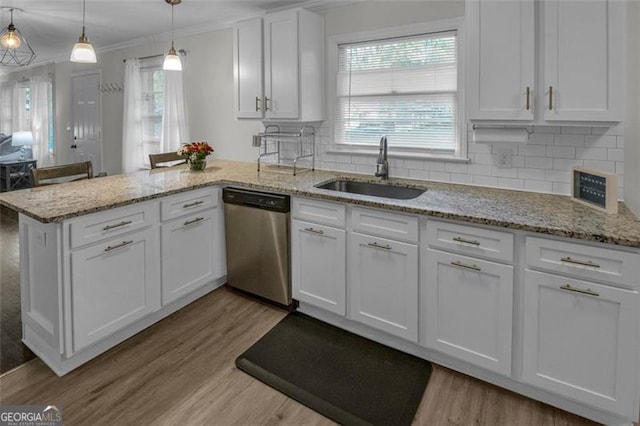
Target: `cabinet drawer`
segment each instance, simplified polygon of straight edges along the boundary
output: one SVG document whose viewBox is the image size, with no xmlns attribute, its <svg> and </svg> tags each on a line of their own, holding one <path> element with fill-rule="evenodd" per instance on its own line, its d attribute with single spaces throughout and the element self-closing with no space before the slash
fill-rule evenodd
<svg viewBox="0 0 640 426">
<path fill-rule="evenodd" d="M 513 235 L 509 233 L 487 229 L 432 220 L 428 220 L 426 227 L 427 230 L 426 235 L 427 242 L 430 247 L 443 249 L 449 251 L 472 256 L 478 256 L 500 261 L 509 262 L 513 262 L 513 252 L 514 248 Z"/>
<path fill-rule="evenodd" d="M 69 220 L 70 245 L 72 249 L 91 243 L 110 238 L 149 226 L 157 220 L 157 202 L 147 202 L 110 210 L 81 217 L 77 219 Z"/>
<path fill-rule="evenodd" d="M 189 191 L 164 198 L 161 202 L 161 220 L 165 221 L 201 210 L 218 206 L 220 198 L 220 188 L 208 188 L 206 189 Z"/>
<path fill-rule="evenodd" d="M 344 228 L 346 223 L 346 209 L 345 205 L 330 202 L 306 199 L 302 198 L 293 198 L 292 205 L 292 209 L 293 217 L 299 219 L 340 228 Z"/>
<path fill-rule="evenodd" d="M 599 280 L 634 288 L 638 288 L 638 266 L 640 262 L 640 255 L 623 251 L 595 247 L 574 243 L 531 237 L 526 238 L 526 261 L 528 266 L 540 269 L 573 276 L 590 280 Z"/>
<path fill-rule="evenodd" d="M 351 218 L 353 231 L 410 242 L 414 243 L 418 241 L 418 218 L 414 216 L 369 209 L 357 208 L 353 208 Z"/>
</svg>

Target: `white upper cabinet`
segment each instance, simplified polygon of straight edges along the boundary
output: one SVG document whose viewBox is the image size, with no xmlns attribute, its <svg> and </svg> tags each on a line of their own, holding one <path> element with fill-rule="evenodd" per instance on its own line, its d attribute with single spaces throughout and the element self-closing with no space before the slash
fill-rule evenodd
<svg viewBox="0 0 640 426">
<path fill-rule="evenodd" d="M 533 120 L 532 91 L 535 85 L 534 61 L 535 51 L 534 3 L 530 1 L 471 0 L 467 2 L 467 17 L 469 29 L 469 61 L 470 65 L 468 91 L 469 119 L 512 120 Z"/>
<path fill-rule="evenodd" d="M 236 102 L 236 117 L 241 118 L 263 118 L 267 120 L 319 121 L 324 119 L 324 22 L 322 16 L 301 9 L 280 12 L 266 15 L 264 19 L 258 18 L 240 22 L 234 27 L 234 75 Z"/>
<path fill-rule="evenodd" d="M 468 0 L 467 5 L 467 19 L 469 32 L 468 91 L 468 119 L 475 120 L 515 121 L 536 124 L 564 122 L 617 122 L 623 118 L 622 99 L 624 64 L 624 3 L 613 0 L 516 0 L 507 2 L 492 0 Z"/>
<path fill-rule="evenodd" d="M 624 36 L 624 3 L 616 0 L 574 1 L 547 0 L 543 3 L 544 17 L 544 88 L 545 95 L 544 110 L 544 120 L 549 121 L 620 121 L 622 117 L 621 105 L 623 101 L 622 96 Z"/>
<path fill-rule="evenodd" d="M 237 23 L 234 29 L 234 71 L 236 114 L 238 118 L 263 118 L 263 95 L 264 91 L 263 80 L 263 27 L 261 18 L 256 18 Z"/>
</svg>

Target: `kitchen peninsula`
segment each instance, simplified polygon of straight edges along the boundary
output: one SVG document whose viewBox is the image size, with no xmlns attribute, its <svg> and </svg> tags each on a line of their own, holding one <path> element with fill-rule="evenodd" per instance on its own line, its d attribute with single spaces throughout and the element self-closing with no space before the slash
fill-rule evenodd
<svg viewBox="0 0 640 426">
<path fill-rule="evenodd" d="M 314 186 L 336 178 L 377 182 L 375 177 L 317 170 L 298 174 L 257 171 L 256 164 L 214 160 L 204 172 L 192 173 L 185 167 L 153 170 L 0 194 L 0 203 L 20 212 L 21 272 L 24 342 L 60 376 L 226 282 L 221 187 L 237 186 L 292 195 L 292 261 L 294 297 L 300 300 L 300 311 L 370 338 L 572 412 L 609 424 L 638 420 L 638 351 L 640 224 L 623 204 L 615 216 L 595 211 L 563 196 L 392 178 L 388 184 L 427 188 L 424 194 L 412 200 L 397 200 L 319 189 Z M 369 312 L 358 294 L 375 290 L 364 288 L 356 260 L 367 254 L 359 249 L 368 246 L 391 262 L 397 246 L 407 248 L 397 259 L 411 259 L 399 271 L 415 270 L 398 281 L 396 289 L 403 303 L 399 312 Z M 312 263 L 335 262 L 333 257 L 305 258 L 307 246 L 331 231 L 343 238 L 335 240 L 347 251 L 343 286 L 333 287 L 334 294 L 312 294 L 317 287 L 309 286 L 303 271 Z M 202 268 L 185 274 L 179 259 L 203 255 Z M 335 293 L 342 299 L 330 309 L 317 301 L 330 300 Z M 338 212 L 331 222 L 309 212 Z M 370 294 L 370 300 L 388 299 L 389 293 Z M 305 232 L 311 227 L 323 234 Z"/>
</svg>

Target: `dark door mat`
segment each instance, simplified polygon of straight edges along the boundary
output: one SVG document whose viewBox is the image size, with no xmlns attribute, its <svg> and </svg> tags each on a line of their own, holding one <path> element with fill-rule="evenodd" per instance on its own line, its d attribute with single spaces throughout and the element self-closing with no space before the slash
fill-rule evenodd
<svg viewBox="0 0 640 426">
<path fill-rule="evenodd" d="M 250 348 L 236 359 L 236 365 L 242 370 L 283 393 L 333 420 L 344 425 L 411 425 L 431 374 L 431 364 L 426 361 L 356 335 L 294 311 L 286 317 Z"/>
</svg>

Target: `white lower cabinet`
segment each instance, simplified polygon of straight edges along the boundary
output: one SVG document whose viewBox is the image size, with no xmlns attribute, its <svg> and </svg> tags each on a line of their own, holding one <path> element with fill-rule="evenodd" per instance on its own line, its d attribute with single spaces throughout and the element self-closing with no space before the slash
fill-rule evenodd
<svg viewBox="0 0 640 426">
<path fill-rule="evenodd" d="M 326 226 L 293 219 L 291 228 L 292 242 L 291 252 L 293 297 L 298 300 L 324 309 L 339 315 L 345 316 L 346 310 L 346 231 Z"/>
<path fill-rule="evenodd" d="M 133 323 L 160 307 L 159 270 L 157 262 L 157 250 L 156 235 L 152 227 L 148 229 L 129 234 L 75 251 L 71 253 L 71 281 L 73 334 L 73 350 L 76 352 Z"/>
<path fill-rule="evenodd" d="M 544 273 L 525 270 L 524 337 L 523 380 L 533 385 L 583 403 L 630 418 L 637 418 L 638 412 L 638 296 L 637 292 Z"/>
<path fill-rule="evenodd" d="M 350 236 L 349 251 L 349 296 L 350 318 L 408 340 L 417 341 L 418 330 L 418 246 L 413 244 L 352 232 Z"/>
<path fill-rule="evenodd" d="M 220 252 L 221 248 L 219 241 L 224 241 L 222 232 L 218 226 L 222 209 L 217 207 L 166 222 L 162 226 L 161 234 L 162 296 L 162 306 L 166 305 L 178 299 L 224 274 L 224 259 Z"/>
<path fill-rule="evenodd" d="M 422 258 L 425 263 L 424 289 L 425 313 L 424 341 L 426 346 L 481 367 L 506 375 L 511 374 L 513 282 L 513 267 L 496 263 L 430 249 L 427 249 Z"/>
</svg>

